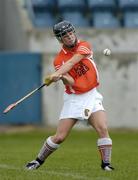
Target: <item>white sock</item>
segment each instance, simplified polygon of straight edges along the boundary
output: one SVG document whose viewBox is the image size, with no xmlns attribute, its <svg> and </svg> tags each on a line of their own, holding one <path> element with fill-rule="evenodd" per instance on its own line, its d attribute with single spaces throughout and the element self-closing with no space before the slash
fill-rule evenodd
<svg viewBox="0 0 138 180">
<path fill-rule="evenodd" d="M 46 141 L 44 143 L 38 155 L 38 157 L 41 161 L 45 161 L 45 159 L 59 147 L 59 144 L 54 144 L 56 143 L 52 142 L 51 137 L 48 137 Z"/>
<path fill-rule="evenodd" d="M 109 165 L 111 161 L 111 157 L 112 145 L 112 140 L 109 138 L 100 138 L 99 140 L 98 138 L 97 145 L 101 156 L 101 160 L 105 163 L 109 163 Z"/>
</svg>

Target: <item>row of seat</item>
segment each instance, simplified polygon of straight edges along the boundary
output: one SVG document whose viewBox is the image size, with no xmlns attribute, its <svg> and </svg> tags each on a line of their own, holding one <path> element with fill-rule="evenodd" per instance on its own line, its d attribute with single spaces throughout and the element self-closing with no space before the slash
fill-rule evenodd
<svg viewBox="0 0 138 180">
<path fill-rule="evenodd" d="M 123 17 L 120 21 L 113 13 L 106 11 L 108 12 L 95 12 L 89 15 L 91 16 L 87 17 L 82 14 L 83 13 L 75 12 L 65 12 L 59 17 L 58 18 L 53 15 L 53 14 L 48 12 L 40 13 L 35 14 L 35 18 L 33 19 L 35 26 L 40 27 L 48 27 L 53 26 L 53 25 L 61 20 L 67 20 L 73 23 L 75 26 L 80 27 L 87 27 L 92 26 L 96 28 L 116 28 L 121 27 L 134 28 L 138 28 L 138 12 L 133 12 L 129 11 L 124 13 L 123 16 Z"/>
<path fill-rule="evenodd" d="M 65 19 L 71 21 L 75 26 L 82 27 L 87 27 L 92 26 L 98 28 L 108 28 L 127 27 L 134 28 L 138 27 L 138 0 L 31 0 L 31 8 L 33 15 L 31 17 L 35 26 L 42 27 L 50 27 L 61 20 Z"/>
<path fill-rule="evenodd" d="M 138 8 L 138 0 L 31 0 L 32 4 L 35 8 L 47 8 L 45 9 L 49 10 L 57 8 L 60 10 L 58 11 L 64 11 L 72 9 L 73 10 L 80 10 L 78 11 L 87 10 L 89 8 L 91 10 L 103 9 L 105 10 L 109 9 L 112 10 L 120 8 L 118 9 L 126 10 L 134 8 Z"/>
</svg>

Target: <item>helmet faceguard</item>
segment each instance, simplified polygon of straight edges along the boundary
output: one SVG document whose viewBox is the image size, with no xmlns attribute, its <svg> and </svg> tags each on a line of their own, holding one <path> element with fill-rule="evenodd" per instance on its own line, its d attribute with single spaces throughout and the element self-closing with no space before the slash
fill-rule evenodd
<svg viewBox="0 0 138 180">
<path fill-rule="evenodd" d="M 71 32 L 75 33 L 75 28 L 74 27 L 70 22 L 66 21 L 61 21 L 63 22 L 60 22 L 54 25 L 53 30 L 54 33 L 56 37 L 59 41 L 63 43 L 62 38 L 65 34 L 66 36 L 66 33 Z M 76 45 L 77 39 L 76 37 L 75 43 L 72 45 L 70 46 L 64 45 L 70 48 L 74 47 Z"/>
</svg>

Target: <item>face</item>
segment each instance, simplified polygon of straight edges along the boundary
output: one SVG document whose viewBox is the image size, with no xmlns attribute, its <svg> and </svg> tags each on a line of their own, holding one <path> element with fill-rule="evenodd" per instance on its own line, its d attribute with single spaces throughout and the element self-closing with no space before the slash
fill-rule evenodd
<svg viewBox="0 0 138 180">
<path fill-rule="evenodd" d="M 72 32 L 67 32 L 66 34 L 62 36 L 62 40 L 63 44 L 67 46 L 71 46 L 74 45 L 75 41 L 76 41 L 76 37 L 75 33 L 71 31 Z"/>
</svg>

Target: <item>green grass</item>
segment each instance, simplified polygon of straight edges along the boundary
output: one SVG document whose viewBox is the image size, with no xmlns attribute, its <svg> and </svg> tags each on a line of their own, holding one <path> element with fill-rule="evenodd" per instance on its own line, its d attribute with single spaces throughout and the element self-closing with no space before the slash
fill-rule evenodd
<svg viewBox="0 0 138 180">
<path fill-rule="evenodd" d="M 110 134 L 113 140 L 113 146 L 112 163 L 115 167 L 115 171 L 111 172 L 105 172 L 100 169 L 100 165 L 99 154 L 96 147 L 96 143 L 97 137 L 95 132 L 90 130 L 84 131 L 77 131 L 73 130 L 68 138 L 54 154 L 50 156 L 42 167 L 35 171 L 28 171 L 24 170 L 24 165 L 29 161 L 35 158 L 40 148 L 44 141 L 49 135 L 53 134 L 54 131 L 49 132 L 47 131 L 34 130 L 30 132 L 12 133 L 0 134 L 0 180 L 138 180 L 138 132 L 134 131 L 111 131 Z"/>
</svg>

